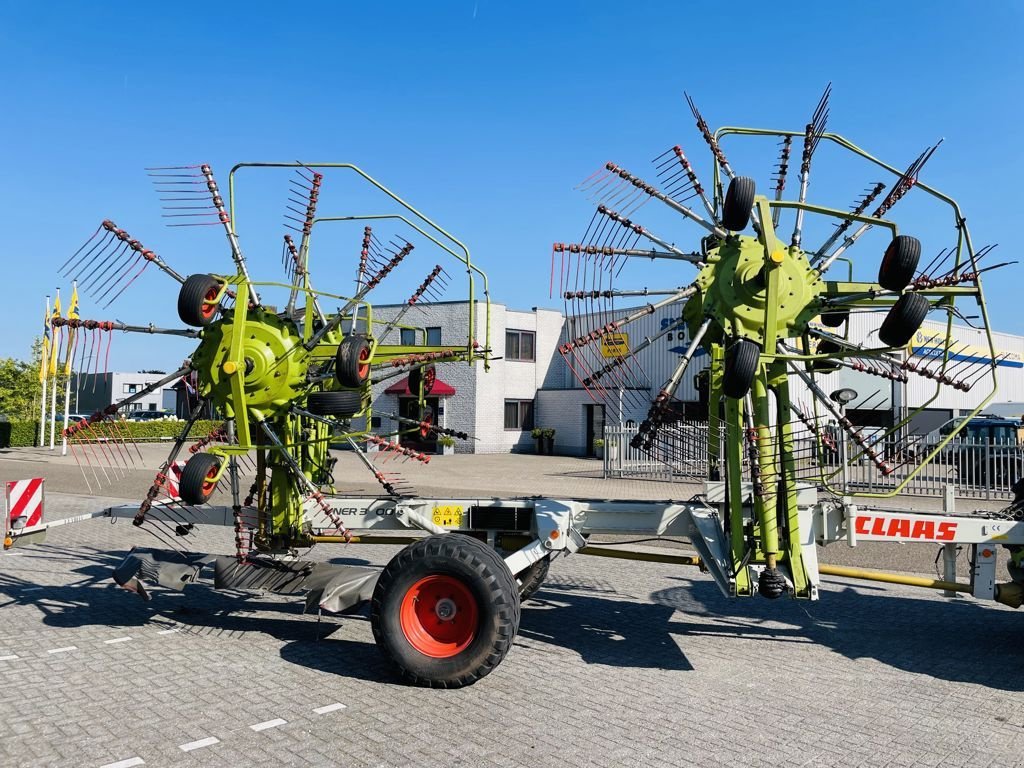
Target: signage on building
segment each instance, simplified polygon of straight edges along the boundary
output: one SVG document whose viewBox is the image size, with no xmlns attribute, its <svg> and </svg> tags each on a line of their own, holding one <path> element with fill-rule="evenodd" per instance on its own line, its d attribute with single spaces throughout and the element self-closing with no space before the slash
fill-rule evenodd
<svg viewBox="0 0 1024 768">
<path fill-rule="evenodd" d="M 908 345 L 908 352 L 917 356 L 938 358 L 942 356 L 946 347 L 946 326 L 937 327 L 926 324 L 917 331 Z M 955 337 L 949 346 L 952 352 L 949 356 L 949 361 L 988 364 L 992 363 L 991 350 L 987 345 L 965 343 Z M 997 365 L 1001 367 L 1022 368 L 1024 364 L 1020 353 L 995 347 Z"/>
<path fill-rule="evenodd" d="M 629 340 L 628 333 L 622 332 L 616 333 L 608 333 L 601 337 L 601 350 L 603 358 L 615 358 L 629 354 Z"/>
</svg>

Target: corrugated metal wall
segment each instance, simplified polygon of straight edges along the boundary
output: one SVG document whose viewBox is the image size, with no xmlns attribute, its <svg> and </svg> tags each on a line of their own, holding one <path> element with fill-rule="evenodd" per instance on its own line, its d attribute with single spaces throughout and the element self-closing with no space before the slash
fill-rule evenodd
<svg viewBox="0 0 1024 768">
<path fill-rule="evenodd" d="M 858 403 L 876 411 L 891 411 L 903 405 L 911 409 L 927 402 L 935 394 L 936 382 L 910 373 L 908 384 L 902 385 L 877 376 L 844 368 L 837 372 L 816 377 L 818 384 L 827 393 L 847 386 L 859 392 Z M 635 355 L 647 377 L 639 380 L 650 388 L 651 398 L 669 378 L 689 343 L 689 334 L 685 330 L 670 333 Z M 998 367 L 998 391 L 992 403 L 1020 403 L 1024 413 L 1024 337 L 1006 333 L 994 333 L 997 354 L 1010 355 Z M 645 339 L 656 335 L 680 318 L 681 304 L 661 308 L 635 321 L 625 328 L 631 350 Z M 987 375 L 979 378 L 968 394 L 945 385 L 929 408 L 968 412 L 989 394 L 992 379 Z M 885 312 L 856 312 L 849 319 L 849 340 L 869 347 L 878 346 L 877 330 L 885 316 Z M 678 400 L 693 402 L 698 399 L 693 377 L 709 364 L 707 355 L 700 349 L 693 359 L 676 393 Z M 612 317 L 621 317 L 631 310 L 622 306 L 608 316 L 581 316 L 575 328 L 572 320 L 567 320 L 563 341 L 582 334 Z M 988 346 L 982 331 L 954 324 L 952 336 L 957 345 L 970 344 L 967 354 L 986 350 Z M 945 324 L 927 320 L 915 340 L 919 345 L 936 336 L 945 336 Z M 794 379 L 790 381 L 792 397 L 796 402 L 810 402 L 810 395 L 801 381 Z M 981 372 L 982 368 L 964 361 L 953 373 L 969 377 Z M 581 388 L 580 383 L 567 374 L 566 387 Z"/>
</svg>

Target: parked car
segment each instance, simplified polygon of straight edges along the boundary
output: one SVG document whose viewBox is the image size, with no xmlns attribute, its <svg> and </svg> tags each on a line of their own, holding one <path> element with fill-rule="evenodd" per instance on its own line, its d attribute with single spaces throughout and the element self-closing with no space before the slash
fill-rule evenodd
<svg viewBox="0 0 1024 768">
<path fill-rule="evenodd" d="M 165 420 L 177 420 L 176 414 L 172 411 L 158 410 L 139 410 L 130 413 L 126 418 L 131 421 L 137 421 L 141 422 Z"/>
<path fill-rule="evenodd" d="M 960 483 L 967 485 L 982 485 L 1005 489 L 1024 476 L 1024 448 L 1020 436 L 1024 423 L 1019 419 L 983 414 L 969 420 L 964 426 L 964 418 L 954 419 L 938 428 L 940 438 L 950 434 L 958 427 L 963 425 L 962 429 L 940 453 L 944 460 L 954 466 Z"/>
</svg>

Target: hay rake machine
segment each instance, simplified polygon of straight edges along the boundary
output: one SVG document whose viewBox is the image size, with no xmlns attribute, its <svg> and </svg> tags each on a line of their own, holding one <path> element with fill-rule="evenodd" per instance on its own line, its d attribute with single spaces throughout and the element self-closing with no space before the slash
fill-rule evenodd
<svg viewBox="0 0 1024 768">
<path fill-rule="evenodd" d="M 282 312 L 269 307 L 261 296 L 275 284 L 253 282 L 240 249 L 230 204 L 226 209 L 208 167 L 163 169 L 159 180 L 177 207 L 169 216 L 209 216 L 226 231 L 235 266 L 234 274 L 182 276 L 109 222 L 64 270 L 111 269 L 100 298 L 123 291 L 151 262 L 180 284 L 178 311 L 187 331 L 107 324 L 100 329 L 183 334 L 200 341 L 190 360 L 156 387 L 184 376 L 198 401 L 142 506 L 122 504 L 87 516 L 128 517 L 171 548 L 135 549 L 113 574 L 118 584 L 148 597 L 146 582 L 180 590 L 212 562 L 215 587 L 306 594 L 307 609 L 346 610 L 368 599 L 375 642 L 407 681 L 435 687 L 467 686 L 493 670 L 506 655 L 519 628 L 520 604 L 542 585 L 554 556 L 577 553 L 701 566 L 728 596 L 817 598 L 821 574 L 891 581 L 974 595 L 1019 607 L 1024 597 L 1024 483 L 1018 483 L 1014 502 L 999 513 L 958 514 L 949 493 L 941 515 L 868 508 L 849 469 L 865 463 L 892 484 L 881 495 L 896 495 L 933 458 L 907 432 L 908 419 L 868 437 L 845 414 L 858 395 L 828 390 L 835 371 L 847 368 L 888 381 L 917 376 L 963 390 L 988 382 L 979 410 L 995 391 L 996 358 L 981 287 L 985 249 L 976 251 L 956 203 L 918 180 L 933 146 L 901 172 L 826 130 L 828 91 L 804 131 L 723 128 L 713 133 L 691 100 L 690 107 L 713 160 L 713 180 L 706 188 L 680 147 L 656 159 L 660 188 L 611 162 L 583 184 L 597 208 L 582 239 L 554 245 L 551 280 L 566 301 L 569 333 L 558 351 L 594 399 L 622 409 L 624 399 L 645 413 L 633 446 L 668 464 L 678 459 L 681 404 L 677 394 L 694 358 L 706 354 L 711 364 L 698 381 L 710 413 L 706 491 L 685 502 L 598 501 L 546 498 L 421 498 L 377 468 L 364 443 L 398 451 L 390 436 L 368 434 L 371 385 L 395 370 L 407 374 L 422 406 L 441 363 L 486 365 L 492 351 L 470 322 L 460 348 L 388 345 L 383 342 L 411 309 L 440 286 L 444 272 L 435 266 L 403 308 L 384 320 L 366 297 L 413 249 L 403 240 L 382 251 L 369 224 L 364 232 L 353 297 L 312 290 L 309 237 L 320 222 L 399 219 L 457 259 L 467 270 L 471 303 L 475 277 L 488 284 L 459 241 L 352 165 L 299 165 L 301 198 L 292 210 L 300 239 L 283 238 L 288 299 Z M 930 579 L 818 565 L 815 544 L 864 540 L 935 542 L 943 546 L 945 579 Z M 808 202 L 812 160 L 826 144 L 858 158 L 892 179 L 870 186 L 850 211 Z M 324 170 L 351 170 L 405 207 L 412 216 L 318 217 L 316 211 Z M 921 242 L 900 232 L 887 214 L 914 188 L 949 208 L 957 243 L 920 269 Z M 754 178 L 735 175 L 722 147 L 725 138 L 779 138 L 782 148 L 770 196 L 758 195 Z M 408 543 L 381 571 L 302 560 L 298 550 L 315 544 L 353 541 Z M 331 440 L 346 442 L 381 483 L 383 493 L 367 498 L 333 494 Z M 830 271 L 871 230 L 889 233 L 874 280 L 833 280 Z M 629 265 L 653 262 L 693 265 L 697 277 L 671 290 L 615 287 Z M 698 247 L 688 251 L 634 221 L 635 212 L 652 200 L 699 230 Z M 948 330 L 965 302 L 977 307 L 992 355 L 964 364 Z M 639 355 L 668 333 L 685 334 L 689 341 L 653 399 Z M 178 497 L 167 497 L 168 474 L 205 402 L 214 404 L 227 418 L 223 427 L 194 444 L 178 481 Z M 594 532 L 686 537 L 697 553 L 621 549 L 588 541 Z M 187 551 L 188 534 L 199 523 L 233 526 L 237 552 L 221 557 Z M 104 429 L 114 448 L 120 442 L 111 421 L 124 401 L 68 430 L 83 441 Z M 873 347 L 851 340 L 850 325 L 862 311 L 883 315 Z M 947 331 L 903 351 L 930 312 L 947 319 Z M 630 325 L 661 311 L 669 313 L 661 331 L 629 344 Z M 797 199 L 783 197 L 795 142 L 802 142 Z M 452 434 L 425 418 L 394 420 L 399 429 Z M 1008 547 L 1011 582 L 996 584 L 996 545 Z M 807 248 L 813 218 L 836 224 L 820 245 Z M 971 582 L 956 581 L 956 552 L 970 547 Z M 226 476 L 232 505 L 206 504 Z M 80 266 L 114 248 L 118 265 Z M 244 461 L 255 475 L 246 497 L 241 492 Z M 788 244 L 779 238 L 786 214 L 794 221 Z M 14 532 L 13 544 L 44 529 L 45 525 Z M 631 310 L 617 307 L 639 297 L 657 299 Z M 386 535 L 414 529 L 427 536 Z"/>
</svg>

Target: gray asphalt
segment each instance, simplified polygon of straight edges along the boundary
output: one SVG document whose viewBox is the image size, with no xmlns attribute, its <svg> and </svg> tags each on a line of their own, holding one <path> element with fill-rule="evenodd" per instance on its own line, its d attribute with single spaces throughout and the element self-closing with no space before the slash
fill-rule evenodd
<svg viewBox="0 0 1024 768">
<path fill-rule="evenodd" d="M 946 600 L 931 592 L 829 581 L 817 602 L 724 599 L 708 576 L 692 568 L 581 557 L 559 558 L 536 597 L 525 605 L 516 643 L 499 668 L 474 686 L 456 691 L 432 691 L 400 685 L 377 652 L 366 618 L 303 615 L 300 602 L 268 595 L 234 595 L 194 584 L 181 593 L 157 590 L 149 603 L 111 584 L 110 570 L 131 546 L 153 543 L 141 529 L 100 519 L 54 529 L 46 542 L 0 555 L 0 708 L 6 713 L 0 733 L 0 766 L 91 768 L 103 766 L 374 766 L 389 767 L 552 766 L 578 768 L 805 765 L 867 768 L 1024 766 L 1024 649 L 1022 612 L 969 600 Z M 398 551 L 394 546 L 316 546 L 309 558 L 381 566 Z M 51 492 L 47 498 L 51 518 L 82 513 L 119 499 Z M 230 552 L 230 530 L 206 527 L 194 534 L 195 549 Z"/>
</svg>

